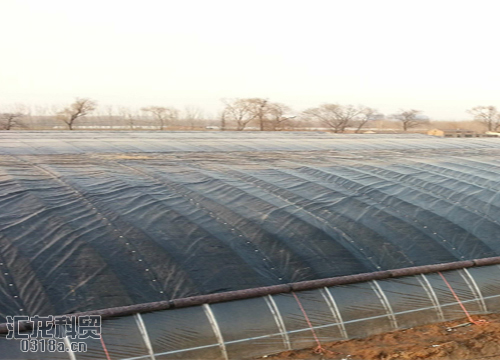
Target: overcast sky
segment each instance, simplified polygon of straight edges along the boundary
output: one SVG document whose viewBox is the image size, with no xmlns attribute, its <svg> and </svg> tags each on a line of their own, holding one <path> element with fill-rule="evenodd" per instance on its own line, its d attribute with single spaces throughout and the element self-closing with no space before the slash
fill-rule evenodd
<svg viewBox="0 0 500 360">
<path fill-rule="evenodd" d="M 136 107 L 151 105 L 183 107 L 192 103 L 215 113 L 221 105 L 220 98 L 263 97 L 288 104 L 298 111 L 325 102 L 368 105 L 389 115 L 401 108 L 421 109 L 433 119 L 468 119 L 465 109 L 478 105 L 500 105 L 499 6 L 497 1 L 323 0 L 294 1 L 290 0 L 243 1 L 235 0 L 140 0 L 117 1 L 107 0 L 0 0 L 0 108 L 11 103 L 42 104 L 68 104 L 76 97 L 91 97 L 100 103 Z"/>
</svg>

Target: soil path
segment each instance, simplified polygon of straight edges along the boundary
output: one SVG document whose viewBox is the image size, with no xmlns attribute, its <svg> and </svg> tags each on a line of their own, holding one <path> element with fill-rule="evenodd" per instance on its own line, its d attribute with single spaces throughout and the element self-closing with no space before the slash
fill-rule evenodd
<svg viewBox="0 0 500 360">
<path fill-rule="evenodd" d="M 480 325 L 471 325 L 448 330 L 448 328 L 461 324 L 468 323 L 466 318 L 456 321 L 421 326 L 410 329 L 381 334 L 362 339 L 335 342 L 322 345 L 326 352 L 322 354 L 316 354 L 313 349 L 307 349 L 295 351 L 289 351 L 265 357 L 265 359 L 324 359 L 367 360 L 398 360 L 403 359 L 408 360 L 429 359 L 452 360 L 500 360 L 500 314 L 492 314 L 473 318 L 476 320 L 483 319 L 488 322 Z"/>
</svg>

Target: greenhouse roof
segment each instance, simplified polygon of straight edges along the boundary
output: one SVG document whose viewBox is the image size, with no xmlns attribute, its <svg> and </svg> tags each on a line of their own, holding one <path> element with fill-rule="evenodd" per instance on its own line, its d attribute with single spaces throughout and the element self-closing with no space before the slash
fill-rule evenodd
<svg viewBox="0 0 500 360">
<path fill-rule="evenodd" d="M 322 133 L 190 132 L 1 132 L 0 140 L 0 320 L 10 313 L 58 314 L 157 301 L 308 280 L 500 255 L 500 177 L 500 140 L 491 138 L 441 139 L 420 135 L 339 135 Z"/>
</svg>

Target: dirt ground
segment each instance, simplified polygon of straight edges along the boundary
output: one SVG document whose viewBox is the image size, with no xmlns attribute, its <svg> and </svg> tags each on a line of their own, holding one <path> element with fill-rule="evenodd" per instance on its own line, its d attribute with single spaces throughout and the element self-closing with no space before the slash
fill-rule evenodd
<svg viewBox="0 0 500 360">
<path fill-rule="evenodd" d="M 315 353 L 313 348 L 295 351 L 289 351 L 265 357 L 265 359 L 324 359 L 367 360 L 431 359 L 450 360 L 478 360 L 482 359 L 495 360 L 500 360 L 500 314 L 493 314 L 473 318 L 476 320 L 480 319 L 488 321 L 487 323 L 476 325 L 474 324 L 449 330 L 447 328 L 468 322 L 466 318 L 456 321 L 428 325 L 372 336 L 367 338 L 322 344 L 324 350 L 322 354 Z"/>
</svg>

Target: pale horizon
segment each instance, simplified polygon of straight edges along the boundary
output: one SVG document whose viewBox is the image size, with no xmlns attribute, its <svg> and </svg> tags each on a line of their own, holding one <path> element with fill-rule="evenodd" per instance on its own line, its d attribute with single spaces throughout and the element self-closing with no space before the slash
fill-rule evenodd
<svg viewBox="0 0 500 360">
<path fill-rule="evenodd" d="M 140 2 L 95 1 L 75 2 L 52 0 L 41 2 L 30 0 L 0 1 L 1 29 L 3 35 L 3 54 L 0 60 L 0 109 L 19 103 L 31 106 L 66 106 L 77 97 L 90 97 L 103 105 L 124 106 L 137 109 L 148 105 L 171 106 L 181 109 L 188 105 L 198 106 L 210 115 L 222 108 L 221 98 L 260 97 L 287 104 L 297 111 L 327 103 L 373 106 L 386 115 L 402 109 L 418 109 L 434 120 L 468 120 L 472 118 L 465 110 L 480 105 L 500 106 L 500 74 L 497 70 L 496 43 L 497 3 L 490 1 L 459 3 L 447 1 L 404 2 L 400 1 L 251 1 L 186 1 L 180 2 L 144 0 Z"/>
</svg>

